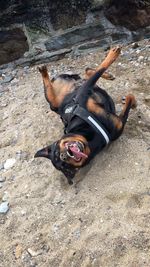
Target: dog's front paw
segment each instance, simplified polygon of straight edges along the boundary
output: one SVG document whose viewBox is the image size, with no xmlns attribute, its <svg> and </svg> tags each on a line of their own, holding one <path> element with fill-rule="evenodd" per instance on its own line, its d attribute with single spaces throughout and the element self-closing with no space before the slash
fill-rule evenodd
<svg viewBox="0 0 150 267">
<path fill-rule="evenodd" d="M 114 80 L 115 78 L 113 75 L 107 72 L 105 72 L 102 74 L 102 78 L 106 79 L 107 80 Z"/>
<path fill-rule="evenodd" d="M 131 108 L 133 109 L 137 107 L 137 103 L 134 95 L 130 94 L 126 95 L 128 96 L 122 98 L 122 103 L 125 104 L 131 102 Z"/>
<path fill-rule="evenodd" d="M 47 69 L 46 65 L 44 65 L 38 68 L 40 73 L 43 75 L 41 76 L 47 76 Z"/>
<path fill-rule="evenodd" d="M 111 48 L 108 54 L 109 59 L 110 58 L 112 62 L 116 60 L 118 57 L 121 51 L 121 47 L 120 46 L 116 46 L 118 47 Z"/>
</svg>

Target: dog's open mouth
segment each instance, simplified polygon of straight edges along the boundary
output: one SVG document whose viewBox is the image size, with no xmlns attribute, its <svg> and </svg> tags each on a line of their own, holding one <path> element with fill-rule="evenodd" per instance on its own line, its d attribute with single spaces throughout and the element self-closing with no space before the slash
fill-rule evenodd
<svg viewBox="0 0 150 267">
<path fill-rule="evenodd" d="M 83 152 L 84 150 L 84 144 L 82 142 L 78 141 L 77 142 L 75 141 L 73 142 L 67 142 L 65 143 L 65 147 L 67 150 L 67 155 L 72 158 L 76 161 L 78 161 L 78 162 L 83 158 L 87 158 L 88 156 Z"/>
</svg>

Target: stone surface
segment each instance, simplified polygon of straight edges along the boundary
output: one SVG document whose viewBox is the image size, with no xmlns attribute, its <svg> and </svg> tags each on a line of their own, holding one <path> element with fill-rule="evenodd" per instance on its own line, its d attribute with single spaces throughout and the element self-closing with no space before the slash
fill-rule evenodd
<svg viewBox="0 0 150 267">
<path fill-rule="evenodd" d="M 148 25 L 149 21 L 149 1 L 133 0 L 127 0 L 125 3 L 124 0 L 81 0 L 76 1 L 70 0 L 64 0 L 63 2 L 59 0 L 53 0 L 49 1 L 39 0 L 35 1 L 35 0 L 19 2 L 16 0 L 1 0 L 0 5 L 1 12 L 0 15 L 1 27 L 7 27 L 13 24 L 21 24 L 24 22 L 26 26 L 32 29 L 33 34 L 37 31 L 41 32 L 41 28 L 46 32 L 52 32 L 58 29 L 65 29 L 70 28 L 76 25 L 80 25 L 86 21 L 87 14 L 91 10 L 96 12 L 100 9 L 104 9 L 107 17 L 114 23 L 120 24 L 124 26 L 128 26 L 134 28 L 140 27 Z"/>
<path fill-rule="evenodd" d="M 95 24 L 97 25 L 86 25 L 78 27 L 75 27 L 64 32 L 64 33 L 54 36 L 49 40 L 45 42 L 46 49 L 49 51 L 52 51 L 65 48 L 67 47 L 71 47 L 73 45 L 84 41 L 89 40 L 92 38 L 102 37 L 104 33 L 104 29 L 103 25 L 99 24 Z"/>
<path fill-rule="evenodd" d="M 12 75 L 7 76 L 9 75 L 5 76 L 7 75 L 3 76 L 3 79 L 0 80 L 0 84 L 3 84 L 11 82 L 14 78 Z"/>
<path fill-rule="evenodd" d="M 10 158 L 9 160 L 8 158 L 4 164 L 4 169 L 7 170 L 13 167 L 16 161 L 14 158 Z"/>
<path fill-rule="evenodd" d="M 102 13 L 103 20 L 99 23 L 95 23 L 86 25 L 82 25 L 79 27 L 75 27 L 64 32 L 56 35 L 48 39 L 45 43 L 46 48 L 48 51 L 52 51 L 62 49 L 67 47 L 71 47 L 76 44 L 81 43 L 87 42 L 89 40 L 94 39 L 98 39 L 102 47 L 109 43 L 113 43 L 117 41 L 127 42 L 132 40 L 131 33 L 127 30 L 124 28 L 116 27 L 107 21 L 105 21 L 105 20 Z M 94 43 L 93 41 L 93 45 L 94 47 Z M 109 25 L 109 30 L 108 28 Z"/>
<path fill-rule="evenodd" d="M 78 1 L 68 0 L 62 1 L 58 0 L 46 1 L 35 0 L 19 2 L 15 0 L 6 1 L 2 0 L 0 3 L 1 12 L 0 13 L 0 19 L 1 23 L 0 28 L 0 64 L 4 64 L 21 57 L 21 61 L 23 66 L 29 63 L 36 62 L 32 58 L 47 51 L 52 51 L 73 46 L 84 42 L 100 40 L 104 48 L 107 41 L 111 43 L 118 42 L 126 43 L 132 41 L 137 41 L 143 38 L 150 38 L 150 31 L 149 27 L 150 23 L 150 9 L 148 1 L 134 0 L 121 1 L 113 0 L 87 0 Z"/>
<path fill-rule="evenodd" d="M 33 257 L 37 257 L 38 255 L 42 254 L 42 251 L 36 251 L 31 248 L 28 248 L 27 250 L 29 254 Z"/>
<path fill-rule="evenodd" d="M 0 214 L 6 214 L 8 212 L 9 208 L 9 204 L 6 200 L 6 202 L 2 202 L 0 205 Z"/>
<path fill-rule="evenodd" d="M 8 1 L 1 0 L 0 4 L 1 14 L 0 13 L 1 26 L 7 26 L 24 22 L 27 26 L 31 28 L 33 35 L 36 31 L 40 32 L 42 28 L 44 31 L 51 32 L 55 29 L 63 28 L 63 29 L 71 27 L 75 25 L 79 25 L 85 21 L 86 14 L 91 5 L 91 0 L 80 0 L 76 1 L 68 0 L 61 1 L 57 0 L 46 1 L 42 0 L 34 0 L 19 2 L 16 0 L 12 0 Z"/>
<path fill-rule="evenodd" d="M 0 181 L 1 183 L 5 182 L 6 178 L 7 177 L 0 177 Z"/>
<path fill-rule="evenodd" d="M 17 28 L 10 30 L 6 30 L 0 31 L 0 65 L 10 62 L 19 58 L 23 56 L 23 55 L 29 48 L 27 41 L 27 38 L 22 30 L 18 28 Z"/>
<path fill-rule="evenodd" d="M 105 14 L 106 16 L 113 24 L 118 25 L 122 25 L 126 27 L 131 30 L 136 30 L 139 28 L 145 27 L 150 25 L 150 6 L 149 1 L 131 0 L 127 0 L 126 2 L 123 0 L 118 1 L 118 0 L 112 0 L 108 1 L 107 2 L 107 7 L 105 10 Z"/>
</svg>

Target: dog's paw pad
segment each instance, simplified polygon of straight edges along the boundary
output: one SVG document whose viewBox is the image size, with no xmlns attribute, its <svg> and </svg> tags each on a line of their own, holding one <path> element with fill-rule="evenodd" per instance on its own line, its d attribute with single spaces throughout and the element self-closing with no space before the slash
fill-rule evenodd
<svg viewBox="0 0 150 267">
<path fill-rule="evenodd" d="M 47 74 L 47 69 L 46 65 L 44 65 L 38 68 L 40 73 L 45 74 Z"/>
<path fill-rule="evenodd" d="M 114 80 L 115 78 L 112 74 L 108 74 L 108 78 L 106 79 L 110 80 Z"/>
<path fill-rule="evenodd" d="M 127 95 L 126 100 L 127 101 L 131 101 L 131 108 L 133 109 L 137 107 L 137 103 L 135 98 L 134 95 L 131 94 Z"/>
<path fill-rule="evenodd" d="M 121 47 L 119 46 L 112 48 L 112 51 L 115 53 L 120 53 L 121 49 Z"/>
<path fill-rule="evenodd" d="M 114 62 L 117 58 L 119 55 L 121 51 L 121 47 L 117 46 L 118 47 L 111 48 L 107 56 L 111 62 Z"/>
</svg>

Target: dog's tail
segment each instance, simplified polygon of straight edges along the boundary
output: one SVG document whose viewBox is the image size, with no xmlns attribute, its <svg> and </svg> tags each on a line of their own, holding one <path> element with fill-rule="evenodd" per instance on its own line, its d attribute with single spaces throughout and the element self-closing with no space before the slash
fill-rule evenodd
<svg viewBox="0 0 150 267">
<path fill-rule="evenodd" d="M 86 101 L 90 94 L 93 87 L 97 81 L 102 75 L 106 70 L 106 68 L 100 68 L 102 69 L 98 70 L 86 81 L 85 82 L 78 91 L 76 98 L 76 103 L 83 105 L 87 102 Z"/>
</svg>

